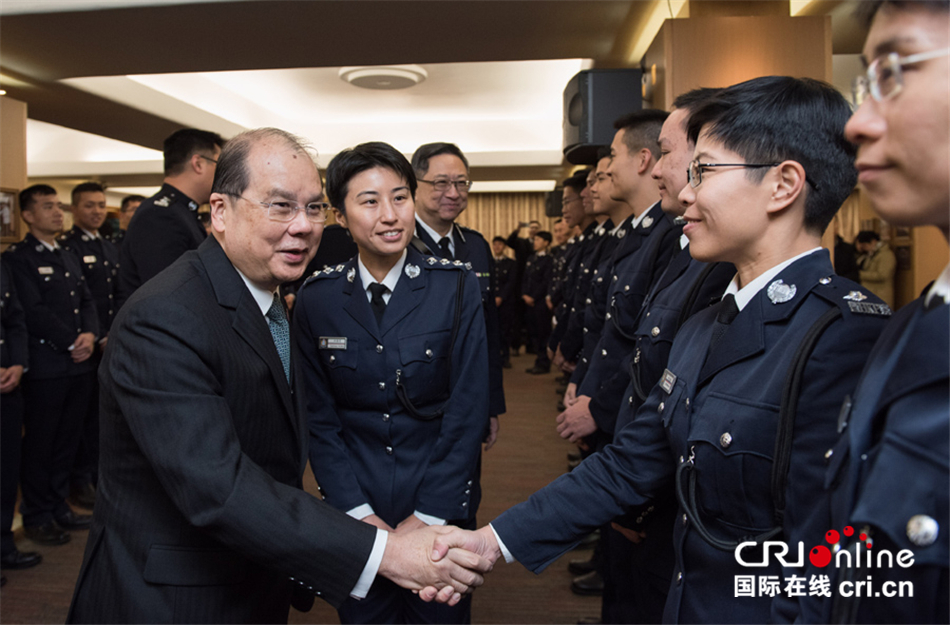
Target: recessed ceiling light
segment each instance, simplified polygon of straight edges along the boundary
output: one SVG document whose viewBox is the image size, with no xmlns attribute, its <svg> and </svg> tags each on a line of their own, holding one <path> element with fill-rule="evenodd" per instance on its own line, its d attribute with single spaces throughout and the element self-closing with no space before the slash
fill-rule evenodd
<svg viewBox="0 0 950 625">
<path fill-rule="evenodd" d="M 419 65 L 395 65 L 393 66 L 353 67 L 344 67 L 339 70 L 339 77 L 352 85 L 366 89 L 391 90 L 408 88 L 416 85 L 427 79 L 427 71 Z"/>
</svg>

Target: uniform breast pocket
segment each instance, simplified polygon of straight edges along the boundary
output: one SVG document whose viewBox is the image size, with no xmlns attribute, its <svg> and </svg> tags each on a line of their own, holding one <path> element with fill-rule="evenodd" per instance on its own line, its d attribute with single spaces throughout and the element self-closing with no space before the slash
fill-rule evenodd
<svg viewBox="0 0 950 625">
<path fill-rule="evenodd" d="M 322 365 L 330 380 L 333 385 L 332 393 L 339 398 L 343 398 L 346 403 L 350 404 L 350 398 L 347 394 L 347 389 L 354 393 L 360 393 L 360 382 L 357 378 L 359 347 L 357 339 L 348 339 L 346 349 L 320 349 L 319 352 Z"/>
<path fill-rule="evenodd" d="M 772 523 L 771 473 L 778 419 L 778 407 L 713 393 L 707 399 L 694 417 L 688 444 L 695 452 L 695 466 L 697 481 L 697 503 L 704 517 L 717 519 L 724 524 L 744 530 L 768 528 Z"/>
<path fill-rule="evenodd" d="M 446 400 L 449 394 L 449 352 L 450 331 L 446 330 L 399 338 L 399 350 L 402 367 L 402 382 L 412 403 L 419 407 Z"/>
</svg>

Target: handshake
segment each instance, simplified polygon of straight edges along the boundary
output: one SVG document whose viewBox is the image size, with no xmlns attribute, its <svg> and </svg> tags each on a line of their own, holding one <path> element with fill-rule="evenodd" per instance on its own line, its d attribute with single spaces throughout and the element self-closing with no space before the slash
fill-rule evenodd
<svg viewBox="0 0 950 625">
<path fill-rule="evenodd" d="M 491 528 L 486 526 L 476 531 L 469 531 L 449 526 L 429 526 L 406 533 L 391 533 L 388 538 L 383 558 L 378 573 L 403 587 L 417 592 L 423 600 L 456 605 L 462 596 L 484 583 L 483 574 L 489 572 L 502 553 Z"/>
</svg>

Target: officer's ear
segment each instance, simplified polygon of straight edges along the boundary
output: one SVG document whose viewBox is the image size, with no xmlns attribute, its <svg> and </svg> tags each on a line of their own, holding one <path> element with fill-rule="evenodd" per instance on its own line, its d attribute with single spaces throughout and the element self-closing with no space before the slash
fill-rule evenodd
<svg viewBox="0 0 950 625">
<path fill-rule="evenodd" d="M 771 213 L 781 212 L 798 201 L 804 202 L 805 196 L 806 175 L 803 166 L 795 161 L 787 160 L 778 164 L 767 173 L 764 183 L 771 185 L 771 193 L 767 210 Z"/>
<path fill-rule="evenodd" d="M 228 211 L 233 209 L 230 196 L 218 193 L 212 193 L 209 199 L 212 230 L 219 233 L 225 233 L 226 218 Z"/>
<path fill-rule="evenodd" d="M 33 206 L 32 204 L 28 207 L 21 207 L 21 217 L 28 225 L 32 225 L 34 220 L 33 209 L 32 211 Z"/>
<path fill-rule="evenodd" d="M 342 227 L 348 230 L 347 222 L 345 213 L 334 207 L 332 209 L 334 213 L 336 222 Z"/>
</svg>

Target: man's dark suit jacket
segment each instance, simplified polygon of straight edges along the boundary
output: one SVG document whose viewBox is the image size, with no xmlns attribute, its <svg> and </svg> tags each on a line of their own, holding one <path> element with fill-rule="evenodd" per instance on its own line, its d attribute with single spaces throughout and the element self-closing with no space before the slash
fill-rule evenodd
<svg viewBox="0 0 950 625">
<path fill-rule="evenodd" d="M 291 393 L 264 315 L 217 241 L 211 237 L 136 292 L 117 317 L 99 374 L 101 386 L 101 464 L 94 520 L 67 621 L 99 623 L 166 622 L 286 623 L 292 592 L 302 586 L 336 606 L 349 595 L 364 567 L 375 540 L 375 528 L 351 519 L 300 490 L 306 458 L 306 436 L 299 376 Z"/>
</svg>

